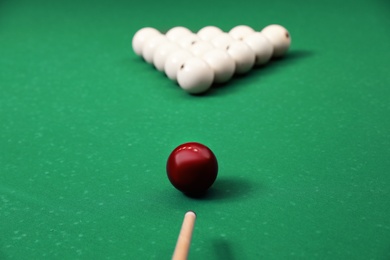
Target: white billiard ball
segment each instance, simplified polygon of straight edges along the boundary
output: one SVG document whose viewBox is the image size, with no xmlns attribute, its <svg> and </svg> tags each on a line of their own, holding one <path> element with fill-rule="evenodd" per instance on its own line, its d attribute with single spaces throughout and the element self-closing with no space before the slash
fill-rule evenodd
<svg viewBox="0 0 390 260">
<path fill-rule="evenodd" d="M 211 39 L 211 43 L 217 48 L 219 48 L 226 49 L 226 48 L 231 42 L 236 41 L 227 33 L 220 33 Z"/>
<path fill-rule="evenodd" d="M 159 46 L 156 50 L 153 56 L 153 63 L 157 70 L 162 71 L 164 71 L 164 67 L 167 57 L 172 53 L 178 50 L 179 48 L 179 46 L 175 43 L 169 41 Z"/>
<path fill-rule="evenodd" d="M 177 42 L 178 39 L 186 35 L 193 34 L 188 28 L 181 26 L 176 26 L 178 27 L 174 27 L 167 31 L 165 35 L 170 41 Z"/>
<path fill-rule="evenodd" d="M 164 69 L 165 73 L 169 79 L 174 80 L 172 81 L 177 81 L 177 75 L 178 71 L 183 64 L 184 64 L 186 60 L 193 57 L 193 55 L 187 50 L 182 49 L 178 49 L 178 50 L 170 54 L 167 58 L 165 62 Z"/>
<path fill-rule="evenodd" d="M 229 34 L 236 40 L 242 40 L 247 36 L 254 33 L 255 31 L 254 29 L 246 25 L 240 25 L 233 28 L 229 31 Z"/>
<path fill-rule="evenodd" d="M 229 54 L 225 51 L 221 49 L 216 48 L 214 49 L 207 51 L 209 52 L 204 53 L 202 57 L 214 71 L 214 82 L 217 83 L 222 83 L 226 82 L 231 79 L 234 74 L 235 70 L 235 62 Z"/>
<path fill-rule="evenodd" d="M 266 27 L 261 31 L 264 35 L 272 44 L 274 48 L 273 57 L 280 57 L 284 55 L 288 50 L 291 44 L 291 36 L 287 29 L 280 25 L 273 24 Z"/>
<path fill-rule="evenodd" d="M 145 27 L 137 31 L 134 35 L 132 39 L 132 47 L 134 51 L 138 56 L 142 56 L 142 50 L 144 45 L 146 41 L 152 37 L 162 34 L 159 31 L 153 28 L 149 27 Z"/>
<path fill-rule="evenodd" d="M 235 41 L 231 43 L 226 47 L 226 49 L 228 54 L 232 57 L 235 62 L 236 66 L 236 70 L 235 73 L 239 74 L 243 74 L 249 71 L 253 66 L 255 62 L 255 52 L 245 43 L 241 41 Z"/>
<path fill-rule="evenodd" d="M 197 41 L 191 46 L 189 50 L 196 56 L 200 56 L 204 54 L 206 52 L 210 50 L 215 48 L 210 42 L 204 41 Z"/>
<path fill-rule="evenodd" d="M 223 33 L 223 31 L 219 28 L 215 26 L 208 26 L 204 27 L 197 32 L 198 37 L 204 41 L 209 41 L 214 37 L 219 34 Z"/>
<path fill-rule="evenodd" d="M 211 86 L 213 82 L 214 77 L 214 73 L 212 68 L 202 59 L 198 57 L 194 57 L 185 61 L 181 66 L 177 74 L 177 78 L 179 86 L 184 90 L 189 93 L 194 94 L 200 94 L 206 92 Z"/>
<path fill-rule="evenodd" d="M 153 57 L 156 50 L 159 46 L 165 43 L 169 42 L 169 41 L 166 37 L 166 36 L 161 34 L 153 37 L 147 40 L 142 50 L 142 55 L 146 62 L 151 63 L 153 63 Z"/>
<path fill-rule="evenodd" d="M 186 34 L 188 35 L 184 35 L 177 40 L 178 45 L 182 48 L 185 49 L 189 50 L 193 44 L 194 45 L 197 42 L 202 40 L 195 34 Z"/>
<path fill-rule="evenodd" d="M 255 65 L 261 65 L 265 64 L 271 59 L 273 52 L 273 46 L 269 40 L 261 33 L 259 32 L 255 32 L 245 37 L 243 40 L 255 53 L 256 57 L 255 61 Z"/>
</svg>

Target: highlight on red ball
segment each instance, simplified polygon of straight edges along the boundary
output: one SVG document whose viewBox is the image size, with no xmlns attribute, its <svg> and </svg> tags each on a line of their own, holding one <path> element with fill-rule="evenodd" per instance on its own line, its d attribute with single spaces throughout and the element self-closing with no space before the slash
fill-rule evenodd
<svg viewBox="0 0 390 260">
<path fill-rule="evenodd" d="M 218 163 L 215 155 L 208 147 L 200 143 L 194 142 L 189 142 L 180 145 L 174 149 L 168 157 L 166 169 L 169 180 L 174 187 L 187 195 L 195 196 L 204 194 L 213 184 L 217 178 L 218 170 Z"/>
</svg>

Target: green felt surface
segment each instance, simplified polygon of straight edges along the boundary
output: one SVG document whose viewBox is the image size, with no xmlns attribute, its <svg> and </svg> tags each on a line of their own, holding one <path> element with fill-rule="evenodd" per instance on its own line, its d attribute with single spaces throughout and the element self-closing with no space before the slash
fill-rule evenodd
<svg viewBox="0 0 390 260">
<path fill-rule="evenodd" d="M 0 259 L 170 259 L 185 211 L 191 209 L 198 215 L 189 259 L 390 259 L 390 79 L 389 75 L 390 7 L 388 1 L 282 1 L 160 1 L 45 1 L 5 0 L 0 5 Z M 211 23 L 227 31 L 237 24 L 247 24 L 259 30 L 270 23 L 280 23 L 289 29 L 293 42 L 288 55 L 199 97 L 190 96 L 132 53 L 131 38 L 138 29 L 149 25 L 164 31 L 179 24 L 195 31 Z M 165 171 L 166 158 L 176 146 L 188 140 L 207 144 L 218 157 L 220 170 L 218 179 L 208 196 L 198 200 L 185 197 L 169 184 Z"/>
</svg>

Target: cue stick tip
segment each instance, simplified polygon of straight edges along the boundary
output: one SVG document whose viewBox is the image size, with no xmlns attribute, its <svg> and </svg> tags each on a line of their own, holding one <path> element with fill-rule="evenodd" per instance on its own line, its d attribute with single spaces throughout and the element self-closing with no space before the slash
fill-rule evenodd
<svg viewBox="0 0 390 260">
<path fill-rule="evenodd" d="M 197 215 L 195 211 L 191 210 L 187 211 L 185 215 L 189 214 L 190 215 L 194 215 L 196 218 Z"/>
</svg>

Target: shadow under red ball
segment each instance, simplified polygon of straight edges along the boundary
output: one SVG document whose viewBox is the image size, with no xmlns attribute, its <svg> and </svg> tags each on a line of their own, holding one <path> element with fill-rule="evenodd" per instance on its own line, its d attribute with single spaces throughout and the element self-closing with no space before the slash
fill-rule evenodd
<svg viewBox="0 0 390 260">
<path fill-rule="evenodd" d="M 190 195 L 197 195 L 205 193 L 213 184 L 217 178 L 218 170 L 218 165 L 217 160 L 213 152 L 206 146 L 202 144 L 194 142 L 189 142 L 178 146 L 178 147 L 173 150 L 168 159 L 166 168 L 168 177 L 173 186 L 184 193 Z"/>
</svg>

